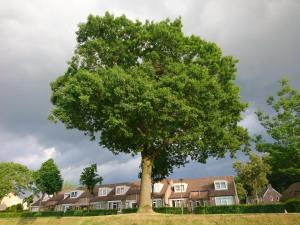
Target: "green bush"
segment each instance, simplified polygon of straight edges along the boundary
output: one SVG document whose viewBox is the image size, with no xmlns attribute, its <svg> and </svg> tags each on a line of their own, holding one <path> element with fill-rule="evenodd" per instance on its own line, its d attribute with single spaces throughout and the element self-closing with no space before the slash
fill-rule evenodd
<svg viewBox="0 0 300 225">
<path fill-rule="evenodd" d="M 122 213 L 126 214 L 129 213 L 136 213 L 138 209 L 139 208 L 124 208 L 123 210 L 122 208 Z"/>
<path fill-rule="evenodd" d="M 88 211 L 86 210 L 66 211 L 65 213 L 63 212 L 48 211 L 34 212 L 6 212 L 0 213 L 0 218 L 22 217 L 53 217 L 72 216 L 93 216 L 106 215 L 110 215 L 117 214 L 117 210 L 113 210 L 113 209 L 108 210 L 102 209 L 104 210 L 92 210 Z"/>
<path fill-rule="evenodd" d="M 182 213 L 182 209 L 179 207 L 157 207 L 159 208 L 154 208 L 153 210 L 158 213 L 173 214 L 180 214 Z M 183 214 L 188 214 L 189 212 L 188 208 L 184 207 L 183 210 Z"/>
<path fill-rule="evenodd" d="M 287 211 L 288 212 L 300 212 L 300 200 L 299 198 L 297 199 L 292 199 L 288 200 L 285 204 L 285 208 Z"/>
<path fill-rule="evenodd" d="M 195 208 L 194 213 L 197 214 L 236 214 L 241 213 L 239 214 L 248 213 L 283 213 L 285 208 L 285 204 L 270 204 L 268 205 L 240 205 L 220 206 L 215 206 L 199 207 Z"/>
<path fill-rule="evenodd" d="M 19 204 L 13 205 L 5 209 L 7 210 L 4 211 L 9 212 L 18 212 L 23 211 L 23 206 L 20 202 Z"/>
</svg>

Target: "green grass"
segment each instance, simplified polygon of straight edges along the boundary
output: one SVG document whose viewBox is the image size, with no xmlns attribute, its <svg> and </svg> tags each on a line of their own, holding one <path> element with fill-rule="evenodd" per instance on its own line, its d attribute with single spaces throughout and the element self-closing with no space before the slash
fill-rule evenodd
<svg viewBox="0 0 300 225">
<path fill-rule="evenodd" d="M 194 225 L 200 224 L 198 225 L 300 225 L 300 214 L 266 214 L 220 215 L 182 215 L 153 214 L 149 215 L 133 214 L 127 214 L 125 215 L 95 216 L 96 217 L 65 217 L 55 218 L 51 217 L 29 218 L 4 218 L 0 219 L 0 225 L 50 225 L 117 225 L 121 224 L 128 225 L 187 225 L 191 224 Z"/>
</svg>

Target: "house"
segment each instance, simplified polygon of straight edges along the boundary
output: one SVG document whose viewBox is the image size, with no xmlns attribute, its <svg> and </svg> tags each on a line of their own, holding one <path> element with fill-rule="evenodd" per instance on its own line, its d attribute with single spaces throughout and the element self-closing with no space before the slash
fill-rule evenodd
<svg viewBox="0 0 300 225">
<path fill-rule="evenodd" d="M 152 194 L 152 199 L 153 207 L 180 207 L 182 206 L 189 207 L 192 211 L 194 207 L 202 205 L 224 205 L 239 204 L 239 200 L 237 194 L 233 176 L 220 176 L 218 177 L 201 178 L 191 179 L 165 179 L 153 185 Z M 85 188 L 79 188 L 76 190 L 61 192 L 49 199 L 41 201 L 41 210 L 50 210 L 61 211 L 92 208 L 93 209 L 118 209 L 119 212 L 124 208 L 134 208 L 138 207 L 140 190 L 140 181 L 136 181 L 134 182 L 127 182 L 111 184 L 103 184 L 95 186 L 93 195 L 88 192 Z M 39 205 L 39 200 L 31 205 L 31 211 L 35 210 Z"/>
<path fill-rule="evenodd" d="M 7 208 L 14 205 L 21 204 L 22 204 L 24 209 L 27 209 L 28 208 L 26 203 L 23 203 L 23 199 L 22 199 L 18 196 L 12 193 L 10 193 L 2 199 L 0 203 L 0 211 L 6 210 L 6 208 Z"/>
<path fill-rule="evenodd" d="M 180 207 L 182 203 L 184 206 L 193 209 L 198 206 L 213 205 L 226 205 L 239 204 L 237 193 L 233 176 L 222 176 L 218 177 L 199 178 L 193 179 L 178 179 L 172 181 L 172 191 L 169 197 L 169 202 L 168 206 L 173 207 Z"/>
<path fill-rule="evenodd" d="M 283 193 L 283 198 L 286 200 L 293 198 L 300 198 L 300 182 L 297 182 L 293 184 L 288 187 Z"/>
<path fill-rule="evenodd" d="M 258 204 L 275 204 L 279 202 L 282 195 L 277 191 L 273 188 L 271 184 L 268 184 L 266 188 L 264 188 L 258 196 Z M 257 200 L 256 197 L 252 196 L 248 197 L 247 198 L 247 204 L 257 204 Z"/>
</svg>

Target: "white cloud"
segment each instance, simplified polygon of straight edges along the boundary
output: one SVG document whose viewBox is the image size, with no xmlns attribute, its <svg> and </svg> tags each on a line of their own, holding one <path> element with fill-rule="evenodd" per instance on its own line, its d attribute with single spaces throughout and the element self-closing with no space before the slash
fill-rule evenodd
<svg viewBox="0 0 300 225">
<path fill-rule="evenodd" d="M 61 154 L 53 147 L 47 148 L 40 143 L 36 137 L 30 135 L 22 137 L 14 136 L 13 134 L 1 131 L 0 132 L 0 137 L 1 145 L 0 152 L 1 154 L 0 161 L 11 161 L 20 163 L 35 169 L 39 167 L 42 162 L 50 158 L 56 158 Z"/>
<path fill-rule="evenodd" d="M 265 129 L 261 126 L 256 114 L 253 108 L 249 108 L 244 114 L 243 120 L 239 122 L 239 125 L 247 129 L 250 134 L 250 135 L 257 134 L 261 134 L 264 130 Z"/>
</svg>

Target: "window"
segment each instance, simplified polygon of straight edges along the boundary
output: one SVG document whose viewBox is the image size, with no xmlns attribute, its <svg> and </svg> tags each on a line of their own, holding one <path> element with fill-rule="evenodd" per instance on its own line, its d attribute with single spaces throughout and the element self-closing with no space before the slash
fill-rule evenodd
<svg viewBox="0 0 300 225">
<path fill-rule="evenodd" d="M 76 198 L 77 196 L 77 191 L 72 191 L 70 196 L 72 197 L 70 198 Z"/>
<path fill-rule="evenodd" d="M 232 196 L 226 196 L 222 197 L 215 197 L 215 204 L 218 205 L 231 205 L 233 204 L 233 200 Z"/>
<path fill-rule="evenodd" d="M 104 187 L 106 188 L 99 188 L 99 191 L 98 196 L 107 196 L 108 192 L 108 188 Z"/>
<path fill-rule="evenodd" d="M 174 200 L 172 200 L 172 207 L 181 207 L 182 203 L 184 207 L 184 200 L 178 199 Z"/>
<path fill-rule="evenodd" d="M 116 188 L 116 195 L 121 195 L 125 193 L 125 187 L 123 186 L 119 186 L 117 187 Z"/>
<path fill-rule="evenodd" d="M 161 183 L 155 183 L 153 186 L 153 192 L 157 192 L 156 193 L 160 192 L 163 186 L 163 184 Z"/>
<path fill-rule="evenodd" d="M 172 187 L 174 188 L 174 192 L 185 192 L 187 187 L 187 185 L 185 184 L 176 184 Z"/>
<path fill-rule="evenodd" d="M 94 208 L 97 209 L 105 209 L 106 207 L 105 206 L 105 202 L 97 202 L 94 204 Z"/>
<path fill-rule="evenodd" d="M 160 199 L 153 199 L 153 207 L 162 207 L 163 205 L 162 204 L 162 200 Z"/>
<path fill-rule="evenodd" d="M 227 190 L 228 189 L 227 185 L 227 181 L 214 181 L 215 190 Z"/>
<path fill-rule="evenodd" d="M 274 198 L 273 200 L 273 196 L 270 196 L 270 201 L 273 202 Z"/>
</svg>

